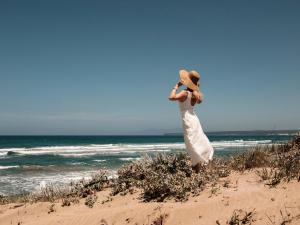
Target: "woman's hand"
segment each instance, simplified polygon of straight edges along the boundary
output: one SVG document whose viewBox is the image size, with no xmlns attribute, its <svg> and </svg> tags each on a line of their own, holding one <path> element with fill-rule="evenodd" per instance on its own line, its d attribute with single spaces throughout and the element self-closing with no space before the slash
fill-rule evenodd
<svg viewBox="0 0 300 225">
<path fill-rule="evenodd" d="M 173 87 L 177 89 L 181 86 L 182 86 L 182 83 L 180 81 L 177 83 L 175 83 L 177 84 Z"/>
</svg>

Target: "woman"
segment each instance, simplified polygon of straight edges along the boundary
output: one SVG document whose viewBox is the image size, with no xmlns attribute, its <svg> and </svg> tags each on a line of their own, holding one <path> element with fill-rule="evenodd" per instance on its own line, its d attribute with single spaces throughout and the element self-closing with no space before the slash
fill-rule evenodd
<svg viewBox="0 0 300 225">
<path fill-rule="evenodd" d="M 198 71 L 193 71 L 179 70 L 180 80 L 175 86 L 170 93 L 169 100 L 174 101 L 179 101 L 180 111 L 182 122 L 183 131 L 184 139 L 187 151 L 191 158 L 192 164 L 192 168 L 198 172 L 203 165 L 207 165 L 210 159 L 212 161 L 214 150 L 207 137 L 204 133 L 200 122 L 194 110 L 194 105 L 202 103 L 203 96 L 199 88 L 198 82 L 200 78 Z M 181 85 L 188 87 L 177 94 L 176 91 Z"/>
</svg>

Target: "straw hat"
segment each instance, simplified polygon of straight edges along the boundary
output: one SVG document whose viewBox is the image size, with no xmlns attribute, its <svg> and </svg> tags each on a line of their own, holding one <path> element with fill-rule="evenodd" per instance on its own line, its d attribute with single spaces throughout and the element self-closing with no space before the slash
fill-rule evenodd
<svg viewBox="0 0 300 225">
<path fill-rule="evenodd" d="M 198 82 L 200 79 L 200 74 L 196 71 L 195 70 L 189 71 L 183 69 L 179 71 L 180 78 L 183 80 L 183 85 L 184 85 L 193 90 L 199 92 L 199 86 Z"/>
</svg>

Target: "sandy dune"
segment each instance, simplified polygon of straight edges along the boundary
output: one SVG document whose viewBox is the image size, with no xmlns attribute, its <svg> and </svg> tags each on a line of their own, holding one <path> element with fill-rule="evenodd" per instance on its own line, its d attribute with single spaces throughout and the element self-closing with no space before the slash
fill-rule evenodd
<svg viewBox="0 0 300 225">
<path fill-rule="evenodd" d="M 241 217 L 245 215 L 245 211 L 250 212 L 254 211 L 252 218 L 252 224 L 280 224 L 285 220 L 290 222 L 287 224 L 300 224 L 300 183 L 296 181 L 292 181 L 288 183 L 281 183 L 275 188 L 270 188 L 264 184 L 256 174 L 252 171 L 246 171 L 243 175 L 233 171 L 229 177 L 220 180 L 214 187 L 209 186 L 198 196 L 192 197 L 185 203 L 170 201 L 162 203 L 153 202 L 149 203 L 142 202 L 139 198 L 139 189 L 135 193 L 124 196 L 119 195 L 112 197 L 112 201 L 101 203 L 109 198 L 110 189 L 97 193 L 98 198 L 93 208 L 88 208 L 84 203 L 84 199 L 81 200 L 79 204 L 73 204 L 68 207 L 62 207 L 60 202 L 54 203 L 53 212 L 50 212 L 51 203 L 47 202 L 43 202 L 32 204 L 28 204 L 21 206 L 17 204 L 0 205 L 0 225 L 15 225 L 19 224 L 24 225 L 97 225 L 106 224 L 111 225 L 126 224 L 151 225 L 149 224 L 184 225 L 194 224 L 201 225 L 226 224 L 233 214 L 234 210 L 243 210 L 243 212 L 236 211 Z M 158 217 L 164 218 L 159 222 Z"/>
</svg>

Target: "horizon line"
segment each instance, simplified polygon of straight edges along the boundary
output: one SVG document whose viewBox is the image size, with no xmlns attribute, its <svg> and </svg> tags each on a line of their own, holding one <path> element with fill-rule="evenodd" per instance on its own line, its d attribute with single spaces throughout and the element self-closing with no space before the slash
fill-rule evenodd
<svg viewBox="0 0 300 225">
<path fill-rule="evenodd" d="M 149 134 L 145 133 L 143 134 L 136 132 L 138 133 L 126 134 L 0 134 L 0 136 L 164 136 L 179 135 L 183 135 L 183 133 L 181 132 L 166 132 L 158 134 L 157 133 Z M 209 134 L 210 133 L 231 133 L 238 132 L 236 133 L 251 132 L 285 132 L 294 133 L 300 132 L 300 129 L 275 129 L 271 130 L 265 129 L 257 129 L 253 130 L 235 130 L 229 131 L 231 130 L 217 131 L 206 131 L 205 133 Z"/>
</svg>

